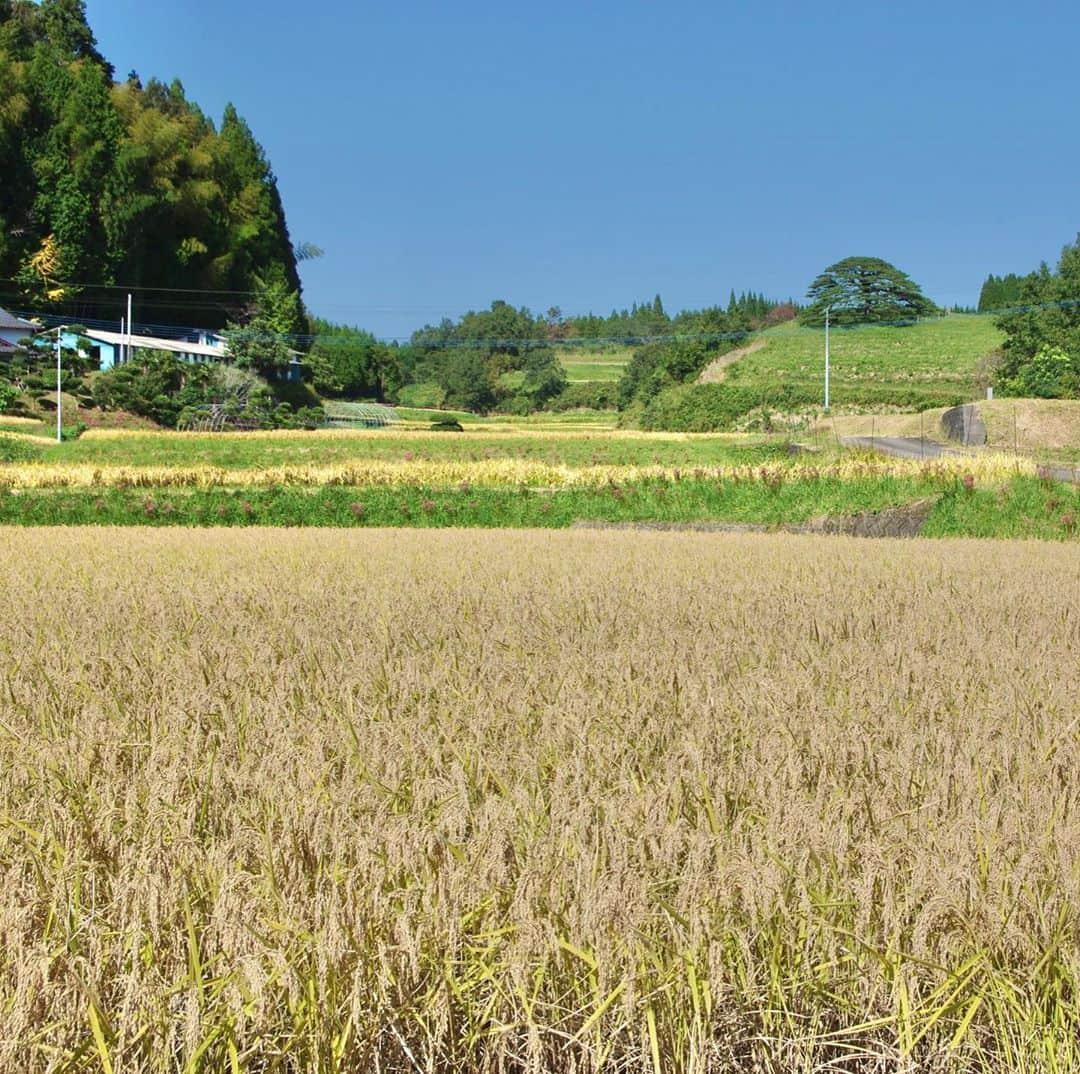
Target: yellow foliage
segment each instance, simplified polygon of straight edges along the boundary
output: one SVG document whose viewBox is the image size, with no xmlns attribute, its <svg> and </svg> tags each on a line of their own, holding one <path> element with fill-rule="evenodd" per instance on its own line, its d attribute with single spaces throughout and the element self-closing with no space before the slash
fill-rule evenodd
<svg viewBox="0 0 1080 1074">
<path fill-rule="evenodd" d="M 325 465 L 291 465 L 246 469 L 231 469 L 214 466 L 118 466 L 40 463 L 13 464 L 0 469 L 0 489 L 91 488 L 265 488 L 281 486 L 378 486 L 451 487 L 466 484 L 487 487 L 561 488 L 594 487 L 653 479 L 731 480 L 781 482 L 820 478 L 846 480 L 888 477 L 906 478 L 953 479 L 969 475 L 980 485 L 1004 481 L 1019 473 L 1036 473 L 1035 463 L 1011 455 L 987 454 L 971 457 L 947 457 L 930 461 L 854 456 L 821 466 L 801 462 L 757 466 L 737 465 L 704 466 L 692 468 L 657 465 L 598 465 L 578 468 L 524 459 L 507 458 L 475 461 L 406 461 L 364 460 Z"/>
<path fill-rule="evenodd" d="M 60 258 L 60 248 L 54 234 L 50 233 L 42 241 L 39 251 L 30 257 L 31 267 L 44 279 L 54 276 L 59 268 Z"/>
<path fill-rule="evenodd" d="M 67 295 L 67 289 L 56 282 L 54 278 L 60 269 L 62 257 L 61 247 L 54 234 L 51 233 L 44 238 L 38 251 L 29 258 L 29 266 L 32 272 L 41 279 L 45 299 L 50 302 L 59 302 Z"/>
</svg>

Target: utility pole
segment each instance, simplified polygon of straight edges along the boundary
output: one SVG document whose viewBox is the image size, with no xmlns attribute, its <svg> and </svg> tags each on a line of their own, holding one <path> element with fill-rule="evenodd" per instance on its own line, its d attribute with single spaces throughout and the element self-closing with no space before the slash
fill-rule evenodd
<svg viewBox="0 0 1080 1074">
<path fill-rule="evenodd" d="M 131 355 L 132 318 L 132 295 L 129 293 L 127 297 L 127 338 L 126 361 L 131 361 Z"/>
<path fill-rule="evenodd" d="M 830 409 L 830 352 L 829 343 L 830 313 L 831 307 L 827 306 L 825 310 L 825 377 L 824 408 L 826 412 Z"/>
<path fill-rule="evenodd" d="M 56 426 L 56 436 L 57 442 L 62 442 L 62 406 L 61 383 L 61 342 L 62 326 L 57 326 L 56 354 L 56 409 L 57 413 Z"/>
</svg>

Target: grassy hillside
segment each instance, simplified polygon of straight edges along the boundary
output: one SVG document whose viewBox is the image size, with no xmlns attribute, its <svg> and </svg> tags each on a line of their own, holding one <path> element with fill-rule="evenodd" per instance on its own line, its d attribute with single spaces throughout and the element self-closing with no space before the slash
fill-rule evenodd
<svg viewBox="0 0 1080 1074">
<path fill-rule="evenodd" d="M 863 327 L 833 330 L 830 338 L 832 403 L 838 407 L 892 406 L 921 409 L 967 401 L 982 395 L 987 381 L 986 359 L 1003 341 L 991 317 L 956 314 L 903 327 Z M 753 391 L 760 390 L 763 398 L 781 392 L 793 405 L 812 405 L 823 400 L 824 331 L 786 324 L 763 333 L 764 346 L 727 367 L 722 376 L 723 382 Z"/>
</svg>

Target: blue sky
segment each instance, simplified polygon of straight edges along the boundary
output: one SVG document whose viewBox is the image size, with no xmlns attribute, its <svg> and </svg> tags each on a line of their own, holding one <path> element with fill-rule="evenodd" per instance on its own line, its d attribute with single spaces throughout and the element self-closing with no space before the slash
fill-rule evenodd
<svg viewBox="0 0 1080 1074">
<path fill-rule="evenodd" d="M 251 125 L 275 167 L 293 238 L 322 246 L 327 256 L 302 267 L 306 302 L 315 313 L 393 337 L 499 298 L 534 309 L 605 313 L 660 293 L 669 311 L 726 301 L 731 288 L 800 298 L 815 273 L 853 253 L 884 257 L 908 272 L 938 303 L 974 303 L 986 272 L 1026 271 L 1056 257 L 1080 228 L 1080 140 L 1075 138 L 1080 88 L 1073 50 L 1080 35 L 1080 7 L 1062 3 L 759 3 L 475 3 L 237 0 L 150 4 L 142 0 L 86 0 L 90 23 L 120 78 L 135 67 L 143 78 L 182 79 L 190 97 L 216 119 L 231 99 Z"/>
</svg>

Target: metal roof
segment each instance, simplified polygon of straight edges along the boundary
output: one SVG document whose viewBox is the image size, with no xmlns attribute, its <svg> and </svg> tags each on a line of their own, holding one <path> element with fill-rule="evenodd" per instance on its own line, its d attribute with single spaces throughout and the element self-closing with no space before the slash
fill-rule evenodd
<svg viewBox="0 0 1080 1074">
<path fill-rule="evenodd" d="M 129 337 L 126 333 L 113 332 L 96 329 L 87 329 L 83 334 L 89 339 L 115 346 L 130 344 L 133 349 L 145 349 L 171 352 L 176 353 L 201 355 L 221 359 L 226 357 L 225 349 L 205 344 L 180 340 L 168 339 L 134 334 Z"/>
<path fill-rule="evenodd" d="M 38 332 L 39 326 L 15 316 L 0 307 L 0 329 L 15 329 L 26 330 L 30 332 Z"/>
</svg>

